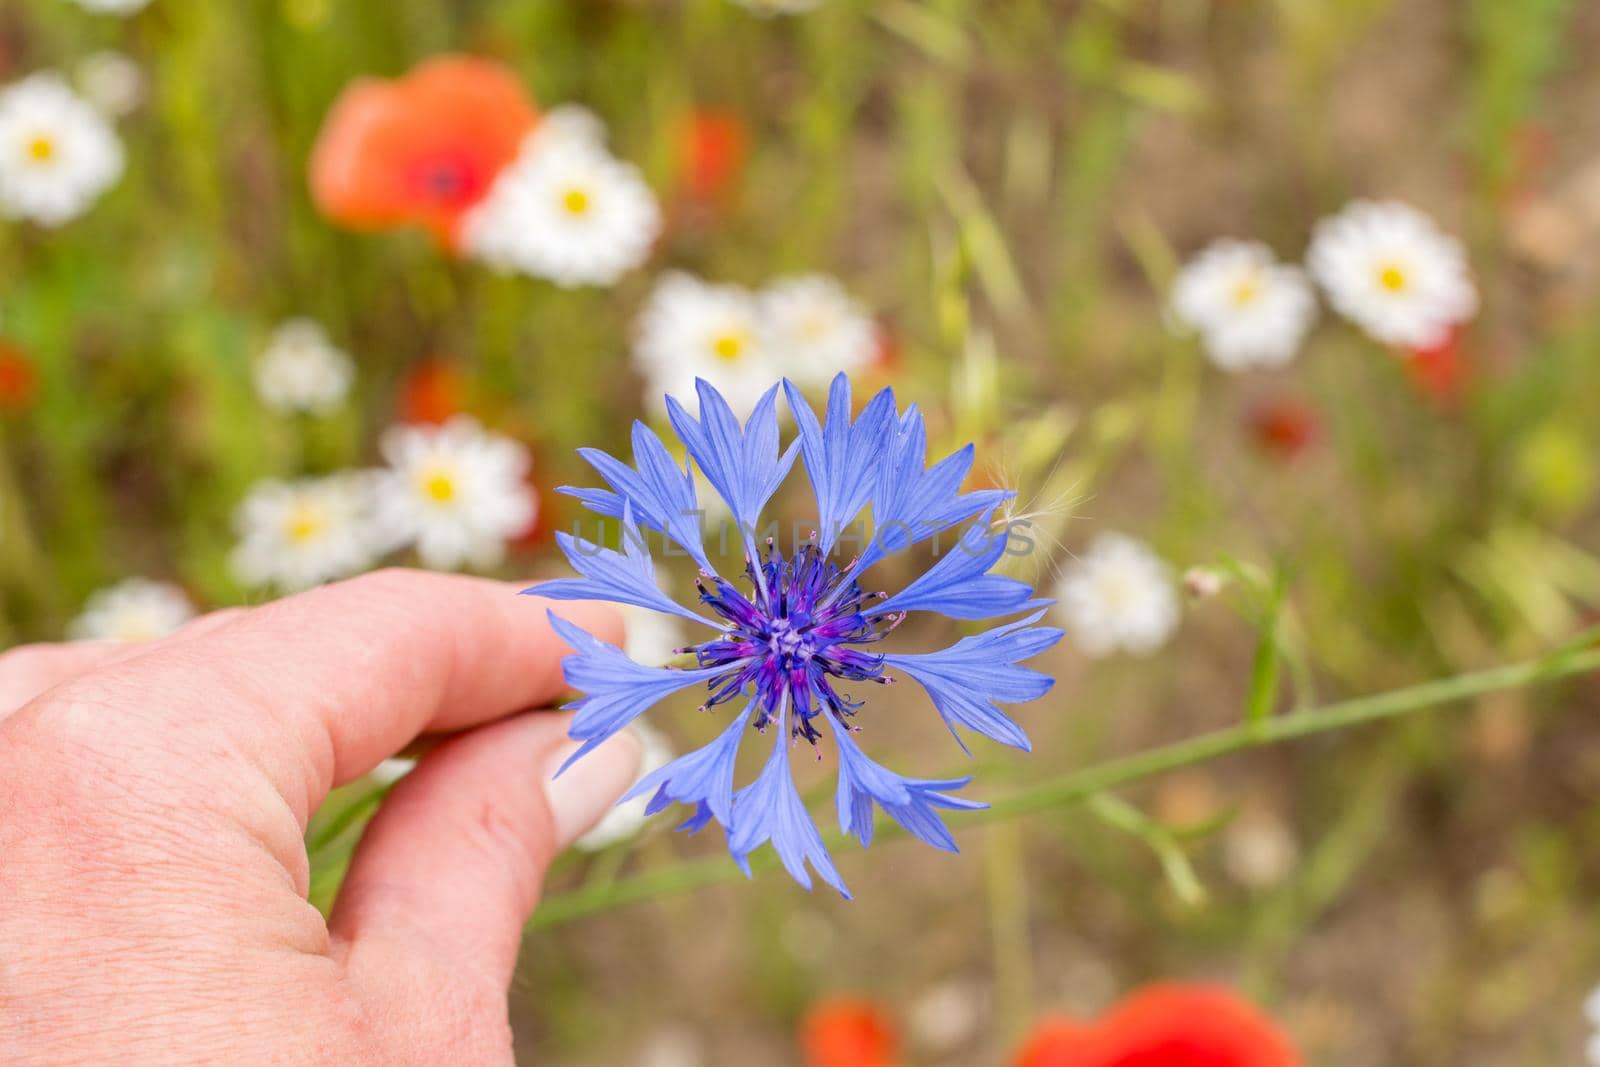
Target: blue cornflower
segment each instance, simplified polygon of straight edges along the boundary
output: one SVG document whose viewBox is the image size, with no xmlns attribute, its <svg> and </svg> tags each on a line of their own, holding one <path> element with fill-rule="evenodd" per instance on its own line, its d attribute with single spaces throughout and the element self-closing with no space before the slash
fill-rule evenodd
<svg viewBox="0 0 1600 1067">
<path fill-rule="evenodd" d="M 791 382 L 782 383 L 800 433 L 787 450 L 780 450 L 775 385 L 743 425 L 712 385 L 698 381 L 699 419 L 667 397 L 668 415 L 690 459 L 731 510 L 746 555 L 741 584 L 718 573 L 708 554 L 692 474 L 643 423 L 634 424 L 632 466 L 594 449 L 581 451 L 609 488 L 560 490 L 621 524 L 620 551 L 561 533 L 557 541 L 580 577 L 542 583 L 526 592 L 556 599 L 599 599 L 667 612 L 707 628 L 706 639 L 690 647 L 695 668 L 648 667 L 552 614 L 554 628 L 576 651 L 562 662 L 568 684 L 581 693 L 569 734 L 581 743 L 575 761 L 673 693 L 697 687 L 707 693 L 703 709 L 737 709 L 717 739 L 646 776 L 628 796 L 649 795 L 650 814 L 678 802 L 694 808 L 683 828 L 696 831 L 713 818 L 726 829 L 730 853 L 748 875 L 750 852 L 770 841 L 793 879 L 810 889 L 806 863 L 842 894 L 849 895 L 793 782 L 789 748 L 802 739 L 817 747 L 831 733 L 838 752 L 837 811 L 842 831 L 870 844 L 875 804 L 916 837 L 942 850 L 956 847 L 937 810 L 972 810 L 986 805 L 952 795 L 969 781 L 904 778 L 868 758 L 853 738 L 865 704 L 842 688 L 851 683 L 888 683 L 893 671 L 918 681 L 964 750 L 957 726 L 1027 751 L 1027 735 L 997 704 L 1036 700 L 1054 680 L 1019 664 L 1059 641 L 1062 631 L 1037 625 L 1045 606 L 1024 582 L 990 573 L 1007 548 L 1007 537 L 993 532 L 992 514 L 1011 494 L 1001 490 L 959 491 L 974 459 L 971 445 L 928 467 L 923 419 L 914 404 L 902 414 L 886 388 L 852 419 L 850 382 L 842 373 L 833 381 L 823 423 Z M 762 510 L 791 470 L 798 453 L 803 460 L 817 503 L 818 532 L 786 557 L 772 539 L 755 543 Z M 914 610 L 971 621 L 1028 612 L 1022 619 L 964 638 L 940 652 L 884 654 L 872 648 Z M 863 590 L 864 572 L 880 559 L 976 518 L 957 544 L 896 595 Z M 669 538 L 699 564 L 699 611 L 677 604 L 660 590 L 640 526 Z M 751 730 L 775 735 L 770 754 L 753 783 L 735 788 L 735 767 L 740 744 Z M 836 552 L 845 531 L 870 507 L 874 536 L 859 556 L 841 566 Z"/>
</svg>

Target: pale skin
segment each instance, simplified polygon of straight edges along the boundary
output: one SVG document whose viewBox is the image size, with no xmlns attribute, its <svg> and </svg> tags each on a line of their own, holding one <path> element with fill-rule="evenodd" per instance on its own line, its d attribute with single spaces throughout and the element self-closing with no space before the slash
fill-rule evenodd
<svg viewBox="0 0 1600 1067">
<path fill-rule="evenodd" d="M 640 752 L 630 736 L 616 737 L 552 782 L 552 770 L 575 746 L 565 737 L 566 715 L 543 710 L 564 692 L 559 663 L 568 650 L 546 623 L 547 607 L 614 644 L 622 638 L 619 615 L 602 605 L 549 603 L 515 595 L 517 587 L 478 579 L 387 570 L 256 608 L 204 616 L 170 637 L 144 645 L 36 645 L 0 655 L 0 1049 L 7 1064 L 511 1064 L 506 991 L 550 858 L 596 821 L 633 779 Z M 334 786 L 351 781 L 425 734 L 448 734 L 393 791 L 361 841 L 330 920 L 307 904 L 306 822 Z"/>
</svg>

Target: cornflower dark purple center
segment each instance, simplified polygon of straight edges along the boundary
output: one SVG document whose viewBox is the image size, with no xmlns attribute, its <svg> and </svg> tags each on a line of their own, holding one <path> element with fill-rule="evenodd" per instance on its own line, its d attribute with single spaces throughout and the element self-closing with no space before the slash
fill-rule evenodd
<svg viewBox="0 0 1600 1067">
<path fill-rule="evenodd" d="M 822 554 L 813 542 L 804 543 L 794 557 L 786 560 L 769 539 L 759 572 L 752 560 L 744 570 L 752 592 L 747 596 L 721 576 L 702 575 L 697 583 L 701 599 L 729 624 L 718 638 L 683 651 L 694 653 L 701 668 L 727 668 L 709 682 L 710 697 L 703 707 L 711 707 L 748 692 L 756 703 L 755 727 L 763 730 L 789 708 L 791 733 L 814 744 L 821 736 L 812 721 L 819 715 L 830 714 L 843 726 L 864 702 L 850 699 L 834 687 L 839 681 L 870 681 L 885 684 L 883 657 L 854 647 L 879 641 L 904 619 L 903 613 L 874 613 L 865 606 L 884 599 L 887 593 L 864 593 L 850 568 L 844 570 Z"/>
</svg>

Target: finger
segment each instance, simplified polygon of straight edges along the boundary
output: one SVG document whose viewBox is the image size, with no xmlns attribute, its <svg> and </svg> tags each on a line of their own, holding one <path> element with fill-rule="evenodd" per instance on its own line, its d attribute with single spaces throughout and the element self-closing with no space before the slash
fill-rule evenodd
<svg viewBox="0 0 1600 1067">
<path fill-rule="evenodd" d="M 483 579 L 394 570 L 371 574 L 258 607 L 192 639 L 173 643 L 92 674 L 58 691 L 56 718 L 76 721 L 76 729 L 110 731 L 120 759 L 155 758 L 169 768 L 175 756 L 192 755 L 191 778 L 201 789 L 239 791 L 237 756 L 263 772 L 302 825 L 332 786 L 360 776 L 423 732 L 461 729 L 546 703 L 563 690 L 560 660 L 570 651 L 554 633 L 545 615 L 549 608 L 607 640 L 621 641 L 621 616 L 604 605 L 550 602 L 516 595 L 517 586 Z M 73 698 L 82 698 L 85 713 L 73 716 Z M 108 716 L 107 703 L 124 714 Z"/>
<path fill-rule="evenodd" d="M 75 641 L 64 643 L 42 643 L 19 646 L 0 654 L 0 717 L 30 702 L 46 691 L 94 670 L 144 654 L 173 642 L 201 636 L 236 620 L 247 610 L 234 608 L 217 611 L 193 619 L 171 635 L 151 642 Z"/>
<path fill-rule="evenodd" d="M 161 640 L 167 643 L 185 640 L 191 640 L 206 635 L 233 623 L 248 615 L 254 609 L 241 607 L 216 610 L 199 616 L 185 623 L 176 632 Z"/>
<path fill-rule="evenodd" d="M 391 969 L 393 949 L 413 954 L 421 947 L 459 972 L 478 971 L 502 990 L 509 983 L 524 926 L 533 909 L 549 859 L 593 825 L 633 780 L 641 754 L 637 741 L 625 732 L 598 748 L 557 780 L 553 773 L 577 746 L 564 737 L 568 716 L 525 715 L 471 731 L 442 745 L 397 785 L 360 841 L 329 924 L 334 939 L 347 945 L 347 963 L 357 975 L 368 963 L 378 973 Z"/>
<path fill-rule="evenodd" d="M 58 644 L 33 644 L 16 647 L 0 655 L 0 716 L 32 701 L 45 691 L 125 655 L 126 646 L 117 643 L 84 641 Z"/>
</svg>

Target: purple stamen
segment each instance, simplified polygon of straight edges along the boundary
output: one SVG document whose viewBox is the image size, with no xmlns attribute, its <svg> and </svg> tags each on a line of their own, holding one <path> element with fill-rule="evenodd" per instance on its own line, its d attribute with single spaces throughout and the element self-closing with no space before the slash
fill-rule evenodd
<svg viewBox="0 0 1600 1067">
<path fill-rule="evenodd" d="M 790 737 L 816 744 L 822 735 L 812 720 L 825 712 L 841 723 L 862 705 L 835 691 L 835 681 L 882 681 L 883 657 L 851 647 L 876 641 L 896 627 L 904 615 L 880 616 L 862 611 L 863 601 L 882 599 L 882 594 L 865 594 L 851 575 L 844 574 L 809 541 L 794 558 L 786 560 L 768 538 L 765 559 L 745 571 L 756 597 L 752 600 L 721 578 L 699 581 L 700 599 L 729 624 L 719 636 L 692 649 L 701 668 L 724 667 L 707 685 L 712 694 L 706 706 L 721 704 L 740 694 L 751 694 L 756 702 L 755 728 L 763 731 L 785 704 L 794 710 Z"/>
</svg>

